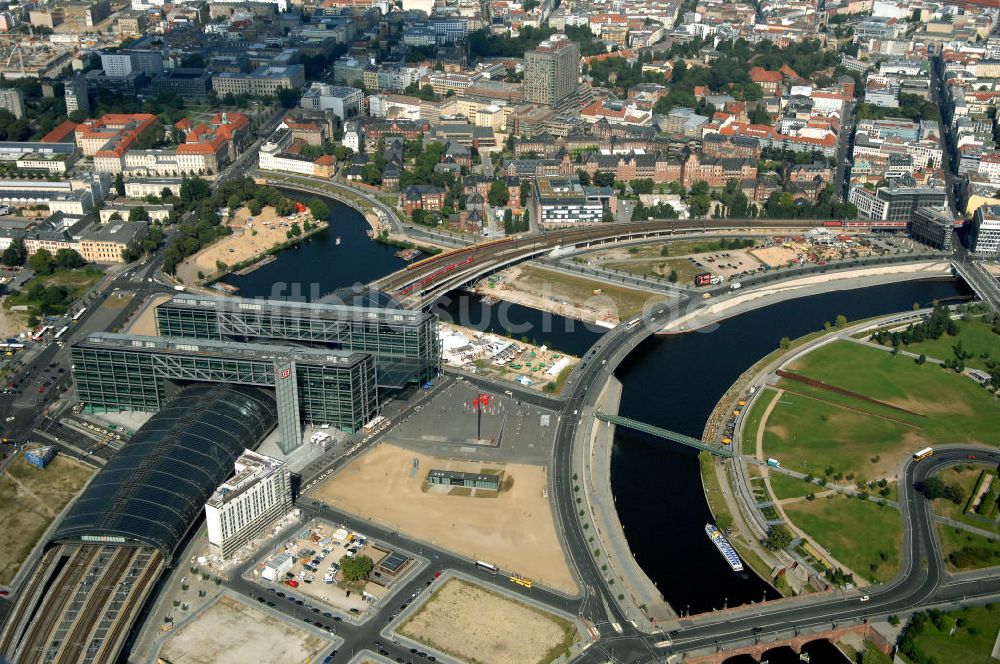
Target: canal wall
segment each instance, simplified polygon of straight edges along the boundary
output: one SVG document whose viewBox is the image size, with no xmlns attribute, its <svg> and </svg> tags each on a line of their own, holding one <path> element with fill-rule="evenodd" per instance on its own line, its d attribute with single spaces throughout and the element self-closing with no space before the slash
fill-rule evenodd
<svg viewBox="0 0 1000 664">
<path fill-rule="evenodd" d="M 610 373 L 593 406 L 586 406 L 581 414 L 581 422 L 591 422 L 590 426 L 582 426 L 577 429 L 577 438 L 574 442 L 574 481 L 579 476 L 589 519 L 594 531 L 595 547 L 606 562 L 598 564 L 606 567 L 603 572 L 625 615 L 641 630 L 650 632 L 660 629 L 673 629 L 676 625 L 676 614 L 634 558 L 618 515 L 611 484 L 611 466 L 615 429 L 614 425 L 595 419 L 594 411 L 599 410 L 614 414 L 618 413 L 622 392 L 622 384 Z"/>
<path fill-rule="evenodd" d="M 660 330 L 657 334 L 673 334 L 695 331 L 746 312 L 786 300 L 839 290 L 850 290 L 911 280 L 951 277 L 950 261 L 935 260 L 825 273 L 791 280 L 749 290 L 736 291 L 712 300 L 689 313 L 672 320 Z M 831 312 L 831 322 L 838 312 Z"/>
</svg>

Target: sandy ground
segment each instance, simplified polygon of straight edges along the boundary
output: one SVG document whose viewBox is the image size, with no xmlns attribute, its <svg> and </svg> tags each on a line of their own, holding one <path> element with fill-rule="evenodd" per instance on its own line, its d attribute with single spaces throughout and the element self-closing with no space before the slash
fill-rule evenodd
<svg viewBox="0 0 1000 664">
<path fill-rule="evenodd" d="M 797 252 L 789 248 L 781 246 L 772 246 L 749 250 L 747 253 L 763 263 L 773 268 L 784 266 L 796 261 L 797 257 Z"/>
<path fill-rule="evenodd" d="M 460 579 L 451 579 L 409 620 L 398 631 L 402 634 L 466 661 L 487 664 L 525 664 L 542 661 L 549 651 L 563 644 L 570 645 L 560 623 L 542 611 L 500 596 Z"/>
<path fill-rule="evenodd" d="M 517 572 L 549 587 L 574 595 L 578 591 L 558 538 L 549 501 L 542 496 L 546 483 L 546 469 L 541 466 L 506 464 L 503 468 L 507 476 L 513 478 L 513 487 L 495 497 L 483 498 L 449 495 L 422 490 L 426 473 L 432 469 L 449 469 L 476 472 L 488 464 L 442 459 L 381 443 L 313 490 L 312 496 L 336 507 L 361 516 L 468 557 L 487 561 L 507 572 Z"/>
<path fill-rule="evenodd" d="M 233 220 L 228 223 L 233 229 L 233 234 L 220 239 L 182 262 L 177 269 L 177 276 L 186 284 L 192 284 L 198 281 L 197 272 L 207 275 L 217 272 L 217 261 L 231 265 L 250 259 L 263 253 L 274 246 L 288 240 L 287 233 L 293 223 L 298 223 L 301 228 L 305 220 L 314 221 L 309 213 L 296 213 L 289 217 L 279 217 L 273 207 L 267 206 L 260 215 L 252 216 L 248 208 L 244 207 L 237 211 Z"/>
<path fill-rule="evenodd" d="M 28 331 L 27 320 L 27 316 L 21 313 L 10 311 L 0 306 L 0 339 L 4 339 L 18 336 L 20 333 Z"/>
<path fill-rule="evenodd" d="M 928 279 L 950 273 L 950 262 L 928 262 L 926 263 L 912 263 L 826 273 L 791 280 L 777 284 L 772 287 L 751 290 L 721 299 L 706 307 L 671 321 L 662 331 L 667 332 L 690 327 L 694 328 L 709 320 L 717 320 L 729 310 L 757 299 L 788 291 L 795 291 L 819 284 L 841 280 L 855 279 L 864 277 L 905 273 L 923 273 Z"/>
<path fill-rule="evenodd" d="M 223 596 L 191 622 L 178 629 L 166 642 L 159 656 L 173 664 L 242 664 L 246 662 L 273 662 L 296 663 L 308 661 L 319 661 L 319 657 L 329 643 L 321 636 L 293 626 L 276 617 L 227 596 Z"/>
<path fill-rule="evenodd" d="M 168 295 L 157 295 L 148 300 L 141 312 L 134 317 L 126 332 L 130 334 L 153 336 L 157 335 L 155 312 L 155 308 L 159 305 L 170 300 L 172 296 Z"/>
</svg>

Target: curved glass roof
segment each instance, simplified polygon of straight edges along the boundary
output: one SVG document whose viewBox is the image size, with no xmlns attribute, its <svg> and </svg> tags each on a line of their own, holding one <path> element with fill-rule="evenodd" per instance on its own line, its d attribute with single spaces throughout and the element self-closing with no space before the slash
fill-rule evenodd
<svg viewBox="0 0 1000 664">
<path fill-rule="evenodd" d="M 253 448 L 277 423 L 277 411 L 273 392 L 257 387 L 201 384 L 185 387 L 160 411 L 153 416 L 98 473 L 64 517 L 51 541 L 97 541 L 145 544 L 160 549 L 170 557 L 216 487 L 233 473 L 235 459 L 247 448 Z"/>
</svg>

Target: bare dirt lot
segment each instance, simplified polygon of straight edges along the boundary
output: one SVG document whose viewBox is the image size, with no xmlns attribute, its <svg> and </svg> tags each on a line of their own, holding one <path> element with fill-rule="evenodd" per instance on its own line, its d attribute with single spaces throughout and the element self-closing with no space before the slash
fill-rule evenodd
<svg viewBox="0 0 1000 664">
<path fill-rule="evenodd" d="M 748 253 L 763 263 L 773 268 L 788 265 L 796 260 L 797 254 L 793 249 L 781 246 L 771 246 L 752 250 Z"/>
<path fill-rule="evenodd" d="M 293 223 L 297 223 L 301 229 L 305 220 L 320 226 L 308 212 L 294 214 L 288 217 L 280 217 L 272 206 L 263 207 L 262 213 L 253 217 L 247 207 L 243 207 L 236 211 L 235 218 L 228 224 L 234 229 L 232 234 L 222 238 L 183 261 L 177 268 L 177 276 L 183 283 L 192 284 L 199 281 L 198 272 L 208 275 L 218 272 L 217 263 L 220 261 L 230 266 L 262 254 L 273 247 L 288 240 L 287 233 Z"/>
<path fill-rule="evenodd" d="M 17 533 L 17 537 L 9 536 L 4 538 L 4 544 L 0 549 L 0 584 L 9 583 L 35 544 L 55 518 L 72 498 L 78 493 L 94 473 L 93 469 L 65 456 L 56 456 L 44 470 L 31 466 L 21 457 L 13 461 L 0 478 L 0 531 L 10 534 Z"/>
<path fill-rule="evenodd" d="M 485 664 L 528 664 L 549 662 L 565 652 L 576 638 L 576 628 L 570 621 L 513 600 L 460 579 L 450 579 L 399 629 L 399 633 L 440 651 L 469 662 Z"/>
<path fill-rule="evenodd" d="M 313 490 L 312 496 L 339 508 L 394 528 L 409 535 L 469 557 L 488 561 L 506 571 L 517 572 L 551 588 L 572 594 L 578 591 L 558 538 L 549 501 L 542 495 L 546 484 L 546 469 L 542 466 L 518 464 L 488 464 L 442 459 L 381 443 Z M 424 490 L 424 481 L 429 470 L 438 468 L 480 473 L 485 466 L 503 469 L 511 487 L 494 498 L 483 498 L 448 495 Z"/>
<path fill-rule="evenodd" d="M 191 622 L 180 628 L 166 641 L 159 656 L 173 664 L 242 664 L 246 662 L 274 662 L 295 663 L 309 661 L 319 661 L 329 642 L 319 635 L 301 629 L 276 617 L 227 596 L 223 596 Z"/>
</svg>

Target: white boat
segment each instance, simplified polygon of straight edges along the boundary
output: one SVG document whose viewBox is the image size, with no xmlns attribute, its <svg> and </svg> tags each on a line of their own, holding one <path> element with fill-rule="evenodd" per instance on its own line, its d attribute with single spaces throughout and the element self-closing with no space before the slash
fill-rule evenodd
<svg viewBox="0 0 1000 664">
<path fill-rule="evenodd" d="M 710 539 L 726 560 L 732 569 L 737 572 L 742 572 L 744 567 L 735 549 L 720 530 L 715 526 L 711 524 L 706 524 L 705 530 Z"/>
</svg>

